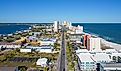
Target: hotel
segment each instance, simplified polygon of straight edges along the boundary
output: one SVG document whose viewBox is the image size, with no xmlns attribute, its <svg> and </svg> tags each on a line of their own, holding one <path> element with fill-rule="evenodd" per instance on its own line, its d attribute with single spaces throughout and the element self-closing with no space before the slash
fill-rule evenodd
<svg viewBox="0 0 121 71">
<path fill-rule="evenodd" d="M 88 41 L 87 44 L 88 42 L 87 49 L 90 51 L 94 51 L 92 50 L 100 51 L 101 49 L 101 42 L 100 44 L 101 40 L 100 42 L 101 39 L 99 38 L 91 37 L 91 39 L 90 37 Z"/>
</svg>

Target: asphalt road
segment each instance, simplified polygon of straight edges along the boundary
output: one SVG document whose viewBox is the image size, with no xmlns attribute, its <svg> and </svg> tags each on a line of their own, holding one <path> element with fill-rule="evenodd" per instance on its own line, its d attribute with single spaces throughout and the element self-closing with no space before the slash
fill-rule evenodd
<svg viewBox="0 0 121 71">
<path fill-rule="evenodd" d="M 60 53 L 61 51 L 60 55 L 60 59 L 59 62 L 60 60 L 59 67 L 59 71 L 66 71 L 66 65 L 65 61 L 66 57 L 65 45 L 65 41 L 64 32 L 62 30 L 62 40 L 61 44 L 62 42 L 61 49 Z"/>
</svg>

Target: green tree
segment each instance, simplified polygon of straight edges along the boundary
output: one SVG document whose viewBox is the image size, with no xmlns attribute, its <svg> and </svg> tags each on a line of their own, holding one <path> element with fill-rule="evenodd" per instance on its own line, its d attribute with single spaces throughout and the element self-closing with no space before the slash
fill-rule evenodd
<svg viewBox="0 0 121 71">
<path fill-rule="evenodd" d="M 20 71 L 26 71 L 26 69 L 27 68 L 24 67 L 20 68 Z"/>
</svg>

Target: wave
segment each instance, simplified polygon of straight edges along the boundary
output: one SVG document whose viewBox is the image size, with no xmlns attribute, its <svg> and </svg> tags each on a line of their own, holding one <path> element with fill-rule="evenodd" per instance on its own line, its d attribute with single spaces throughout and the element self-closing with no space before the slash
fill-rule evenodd
<svg viewBox="0 0 121 71">
<path fill-rule="evenodd" d="M 89 31 L 85 31 L 85 32 L 90 34 L 94 36 L 100 37 L 100 35 L 95 33 L 93 33 Z"/>
<path fill-rule="evenodd" d="M 103 36 L 104 39 L 113 41 L 115 39 L 107 36 Z"/>
<path fill-rule="evenodd" d="M 85 31 L 85 32 L 97 37 L 100 37 L 108 41 L 114 41 L 114 38 L 106 36 L 103 36 L 99 34 L 94 33 L 87 31 Z"/>
</svg>

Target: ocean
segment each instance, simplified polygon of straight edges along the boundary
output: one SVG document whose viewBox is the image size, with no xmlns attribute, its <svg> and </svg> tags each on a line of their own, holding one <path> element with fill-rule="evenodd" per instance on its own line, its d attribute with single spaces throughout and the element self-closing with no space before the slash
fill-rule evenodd
<svg viewBox="0 0 121 71">
<path fill-rule="evenodd" d="M 121 23 L 93 23 L 95 24 L 91 23 L 74 23 L 71 25 L 75 26 L 80 25 L 84 26 L 84 32 L 86 32 L 100 37 L 105 39 L 105 40 L 117 43 L 121 44 Z M 20 25 L 15 24 L 7 25 L 9 24 L 5 25 L 7 24 L 3 25 L 5 24 L 1 25 L 0 23 L 0 34 L 8 34 L 13 33 L 17 31 L 28 29 L 30 26 L 31 25 L 22 25 L 24 24 Z"/>
<path fill-rule="evenodd" d="M 84 27 L 84 32 L 86 32 L 100 37 L 103 38 L 108 41 L 117 43 L 121 44 L 121 23 L 75 23 L 71 24 L 74 26 L 81 25 Z"/>
<path fill-rule="evenodd" d="M 0 34 L 5 34 L 3 35 L 14 33 L 17 31 L 19 31 L 29 29 L 30 25 L 23 25 L 11 24 L 0 24 Z"/>
</svg>

